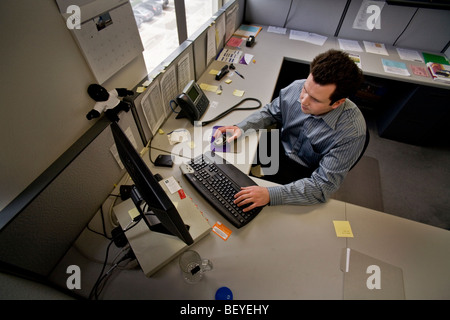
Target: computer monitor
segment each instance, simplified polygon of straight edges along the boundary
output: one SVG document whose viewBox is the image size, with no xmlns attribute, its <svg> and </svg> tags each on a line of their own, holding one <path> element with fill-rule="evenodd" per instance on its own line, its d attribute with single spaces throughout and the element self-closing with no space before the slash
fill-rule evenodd
<svg viewBox="0 0 450 320">
<path fill-rule="evenodd" d="M 189 245 L 193 244 L 194 240 L 189 232 L 189 227 L 185 225 L 182 219 L 174 205 L 168 196 L 125 134 L 116 122 L 111 122 L 111 129 L 119 156 L 123 164 L 134 183 L 133 189 L 131 193 L 131 197 L 142 218 L 145 222 L 151 231 L 169 234 L 176 236 Z M 151 212 L 151 217 L 146 211 L 146 206 Z"/>
</svg>

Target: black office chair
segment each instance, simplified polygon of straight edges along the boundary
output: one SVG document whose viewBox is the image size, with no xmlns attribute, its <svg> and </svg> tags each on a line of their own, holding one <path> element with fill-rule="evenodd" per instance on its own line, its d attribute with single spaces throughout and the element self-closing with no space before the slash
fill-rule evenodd
<svg viewBox="0 0 450 320">
<path fill-rule="evenodd" d="M 352 166 L 349 171 L 353 169 L 355 166 L 360 160 L 364 154 L 366 150 L 370 140 L 370 136 L 368 127 L 366 124 L 366 138 L 364 146 L 362 151 L 358 158 Z"/>
</svg>

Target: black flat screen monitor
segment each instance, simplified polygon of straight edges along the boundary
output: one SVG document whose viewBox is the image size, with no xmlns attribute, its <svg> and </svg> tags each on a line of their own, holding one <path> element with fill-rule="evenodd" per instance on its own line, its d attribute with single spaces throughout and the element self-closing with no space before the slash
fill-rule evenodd
<svg viewBox="0 0 450 320">
<path fill-rule="evenodd" d="M 179 213 L 168 196 L 134 147 L 116 122 L 111 122 L 111 129 L 120 159 L 133 181 L 134 185 L 131 197 L 139 212 L 141 217 L 145 222 L 151 231 L 171 234 L 178 237 L 188 245 L 192 245 L 194 241 L 188 230 L 189 227 L 185 225 Z M 157 219 L 159 223 L 152 223 L 148 217 L 145 208 L 146 206 Z"/>
</svg>

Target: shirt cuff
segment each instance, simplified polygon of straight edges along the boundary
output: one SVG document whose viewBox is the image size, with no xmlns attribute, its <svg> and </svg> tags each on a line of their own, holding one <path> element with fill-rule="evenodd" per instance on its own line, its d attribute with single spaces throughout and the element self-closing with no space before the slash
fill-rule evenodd
<svg viewBox="0 0 450 320">
<path fill-rule="evenodd" d="M 267 187 L 269 194 L 270 202 L 269 200 L 269 205 L 273 206 L 277 205 L 281 205 L 283 204 L 282 197 L 282 186 L 276 186 L 272 187 Z"/>
</svg>

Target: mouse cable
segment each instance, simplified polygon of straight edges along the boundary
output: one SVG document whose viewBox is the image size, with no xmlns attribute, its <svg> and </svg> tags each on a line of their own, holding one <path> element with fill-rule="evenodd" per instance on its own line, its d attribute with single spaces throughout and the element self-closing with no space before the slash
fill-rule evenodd
<svg viewBox="0 0 450 320">
<path fill-rule="evenodd" d="M 218 120 L 224 117 L 233 111 L 253 110 L 259 108 L 263 105 L 262 104 L 260 100 L 255 98 L 245 98 L 230 108 L 220 114 L 216 117 L 210 120 L 206 121 L 200 121 L 201 125 L 206 125 L 213 122 Z M 240 108 L 236 108 L 246 101 L 256 101 L 258 104 L 258 106 L 254 107 Z"/>
</svg>

